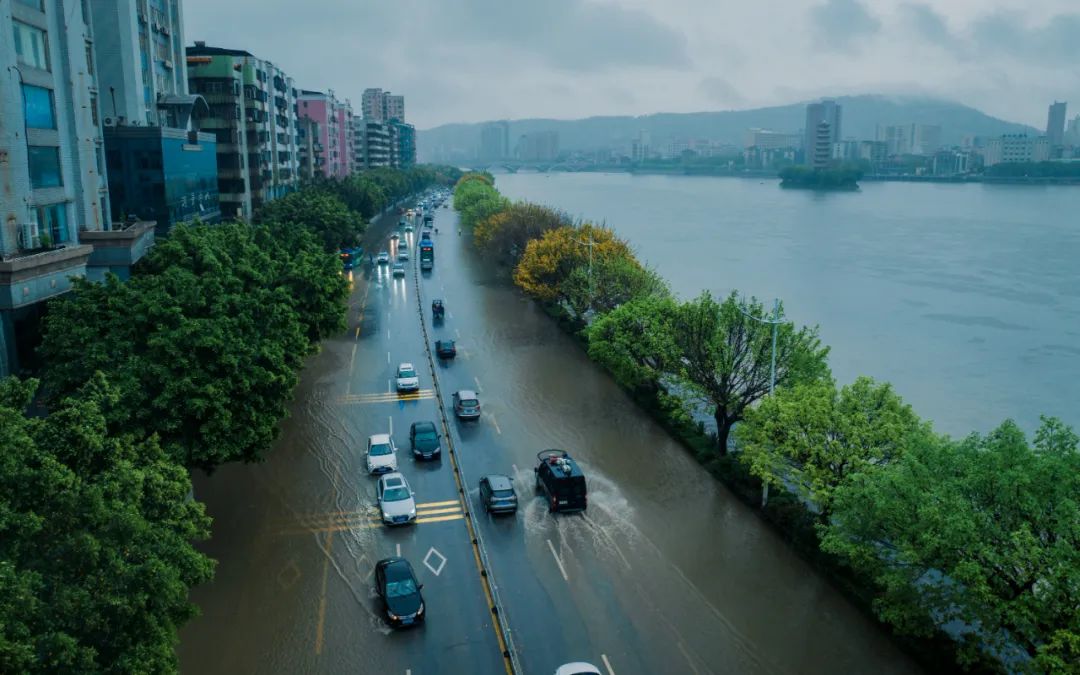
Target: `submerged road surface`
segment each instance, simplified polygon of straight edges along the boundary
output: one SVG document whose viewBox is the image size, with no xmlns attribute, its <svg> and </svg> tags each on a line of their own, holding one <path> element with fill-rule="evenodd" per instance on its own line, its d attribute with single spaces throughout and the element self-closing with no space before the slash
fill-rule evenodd
<svg viewBox="0 0 1080 675">
<path fill-rule="evenodd" d="M 718 484 L 652 422 L 550 320 L 513 289 L 494 281 L 457 232 L 456 213 L 439 208 L 435 271 L 417 276 L 414 247 L 405 278 L 391 278 L 389 265 L 356 270 L 347 334 L 329 342 L 309 362 L 281 437 L 261 466 L 229 466 L 195 484 L 215 521 L 207 552 L 220 561 L 216 579 L 192 594 L 204 613 L 182 631 L 179 653 L 185 673 L 506 673 L 500 642 L 463 510 L 474 510 L 516 659 L 525 673 L 553 673 L 561 663 L 585 660 L 613 673 L 909 673 L 918 669 L 870 622 L 792 553 L 759 519 Z M 416 493 L 418 524 L 392 530 L 380 524 L 373 510 L 375 480 L 364 473 L 365 439 L 373 433 L 393 433 L 400 466 Z M 429 615 L 425 626 L 391 632 L 381 620 L 371 577 L 375 560 L 400 553 L 411 561 L 421 581 Z M 448 428 L 465 490 L 460 493 L 450 458 L 420 463 L 409 457 L 408 427 L 415 420 L 440 421 L 433 378 L 437 376 L 446 408 L 455 389 L 477 390 L 485 413 L 478 422 L 450 421 Z M 585 514 L 552 515 L 534 491 L 532 470 L 538 450 L 565 447 L 580 463 L 588 480 L 589 506 Z M 521 504 L 516 515 L 487 516 L 479 504 L 477 482 L 487 472 L 512 476 Z M 421 393 L 404 401 L 393 392 L 394 369 L 404 360 L 419 369 Z M 422 320 L 431 339 L 457 339 L 458 358 L 428 366 Z M 447 304 L 445 321 L 433 325 L 427 306 L 438 296 Z"/>
</svg>

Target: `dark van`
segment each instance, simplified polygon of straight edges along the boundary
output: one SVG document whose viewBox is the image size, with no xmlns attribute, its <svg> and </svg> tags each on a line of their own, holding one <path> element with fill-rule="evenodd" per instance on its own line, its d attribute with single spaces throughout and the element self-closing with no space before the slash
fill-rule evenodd
<svg viewBox="0 0 1080 675">
<path fill-rule="evenodd" d="M 549 512 L 584 511 L 587 507 L 587 491 L 585 478 L 579 466 L 565 450 L 549 449 L 537 453 L 538 463 L 535 469 L 536 489 L 545 495 Z"/>
</svg>

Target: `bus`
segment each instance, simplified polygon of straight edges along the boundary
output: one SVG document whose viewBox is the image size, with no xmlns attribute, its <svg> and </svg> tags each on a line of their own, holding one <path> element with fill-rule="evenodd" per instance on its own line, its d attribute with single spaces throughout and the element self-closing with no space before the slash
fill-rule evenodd
<svg viewBox="0 0 1080 675">
<path fill-rule="evenodd" d="M 419 242 L 420 254 L 420 269 L 423 271 L 428 271 L 433 268 L 434 256 L 434 249 L 433 242 L 428 239 L 424 239 Z"/>
<path fill-rule="evenodd" d="M 344 270 L 352 270 L 360 262 L 362 255 L 362 248 L 358 247 L 354 248 L 342 248 L 339 254 Z"/>
</svg>

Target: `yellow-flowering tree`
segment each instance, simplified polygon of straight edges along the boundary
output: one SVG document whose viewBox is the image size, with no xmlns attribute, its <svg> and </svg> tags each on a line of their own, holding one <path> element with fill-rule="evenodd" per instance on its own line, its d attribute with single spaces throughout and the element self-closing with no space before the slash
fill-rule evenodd
<svg viewBox="0 0 1080 675">
<path fill-rule="evenodd" d="M 585 223 L 577 227 L 567 226 L 546 231 L 540 238 L 529 241 L 514 274 L 514 282 L 527 293 L 545 302 L 563 302 L 568 300 L 565 285 L 577 268 L 589 265 L 591 247 L 594 270 L 598 263 L 618 258 L 633 258 L 633 254 L 626 242 L 618 238 L 611 229 L 590 223 Z"/>
</svg>

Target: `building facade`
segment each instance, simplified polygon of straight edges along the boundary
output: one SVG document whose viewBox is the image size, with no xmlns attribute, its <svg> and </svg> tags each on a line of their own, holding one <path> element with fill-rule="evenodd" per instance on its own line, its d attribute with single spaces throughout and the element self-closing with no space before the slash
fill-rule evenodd
<svg viewBox="0 0 1080 675">
<path fill-rule="evenodd" d="M 415 166 L 417 162 L 416 130 L 414 125 L 396 121 L 391 124 L 396 131 L 397 137 L 397 158 L 396 167 L 405 169 Z"/>
<path fill-rule="evenodd" d="M 1051 148 L 1058 148 L 1064 145 L 1064 138 L 1067 108 L 1067 102 L 1055 102 L 1048 107 L 1048 118 L 1046 132 L 1047 137 Z"/>
<path fill-rule="evenodd" d="M 1049 161 L 1051 149 L 1049 138 L 1045 137 L 1030 137 L 1024 134 L 1012 134 L 988 139 L 983 149 L 984 166 L 989 167 L 1003 163 L 1020 163 Z"/>
<path fill-rule="evenodd" d="M 323 147 L 324 161 L 313 169 L 315 173 L 319 173 L 325 177 L 344 178 L 354 171 L 356 162 L 354 157 L 355 147 L 354 118 L 349 100 L 341 101 L 336 98 L 332 90 L 327 93 L 307 90 L 302 90 L 299 95 L 297 108 L 300 119 L 312 121 L 317 127 L 317 141 Z"/>
<path fill-rule="evenodd" d="M 186 50 L 189 92 L 203 96 L 208 106 L 207 116 L 200 121 L 201 128 L 216 137 L 219 194 L 222 218 L 248 220 L 262 205 L 296 189 L 300 179 L 296 97 L 298 93 L 291 78 L 272 63 L 256 57 L 245 51 L 213 47 L 197 42 Z"/>
<path fill-rule="evenodd" d="M 510 149 L 509 142 L 509 123 L 505 121 L 497 121 L 484 124 L 480 131 L 480 146 L 478 155 L 481 160 L 502 160 L 508 158 Z"/>
<path fill-rule="evenodd" d="M 368 88 L 363 92 L 361 102 L 361 111 L 363 119 L 381 122 L 388 122 L 395 119 L 402 122 L 406 121 L 404 96 L 398 95 L 393 95 L 388 91 L 384 91 L 379 88 Z"/>
<path fill-rule="evenodd" d="M 831 149 L 833 144 L 841 141 L 842 123 L 842 106 L 832 100 L 825 100 L 807 105 L 803 147 L 807 164 L 817 166 L 816 159 L 823 154 L 831 156 Z M 821 148 L 828 148 L 824 152 Z M 824 131 L 825 137 L 821 138 Z M 823 129 L 822 124 L 826 125 Z"/>
<path fill-rule="evenodd" d="M 392 150 L 391 125 L 382 122 L 355 117 L 353 128 L 354 164 L 356 172 L 381 167 L 388 167 L 392 165 Z"/>
<path fill-rule="evenodd" d="M 299 169 L 303 178 L 310 179 L 314 178 L 316 174 L 322 175 L 325 161 L 325 147 L 322 142 L 321 129 L 319 124 L 309 117 L 298 117 L 298 137 Z"/>
<path fill-rule="evenodd" d="M 938 125 L 932 125 L 912 123 L 900 125 L 878 125 L 876 129 L 876 140 L 886 143 L 889 156 L 910 155 L 931 156 L 939 150 L 941 146 L 942 128 Z"/>
<path fill-rule="evenodd" d="M 89 5 L 78 0 L 0 0 L 0 137 L 0 281 L 0 376 L 34 368 L 44 301 L 70 290 L 72 277 L 103 277 L 106 270 L 125 274 L 153 243 L 153 223 L 124 223 L 114 228 L 111 220 L 95 58 L 96 47 Z"/>
<path fill-rule="evenodd" d="M 796 148 L 800 147 L 801 139 L 799 135 L 758 128 L 751 128 L 746 131 L 744 145 L 747 148 L 758 148 L 762 150 L 767 150 L 787 148 Z"/>
<path fill-rule="evenodd" d="M 554 161 L 558 156 L 558 133 L 554 131 L 542 131 L 523 135 L 519 137 L 515 150 L 516 158 L 523 161 Z M 637 141 L 641 141 L 640 135 Z"/>
</svg>

